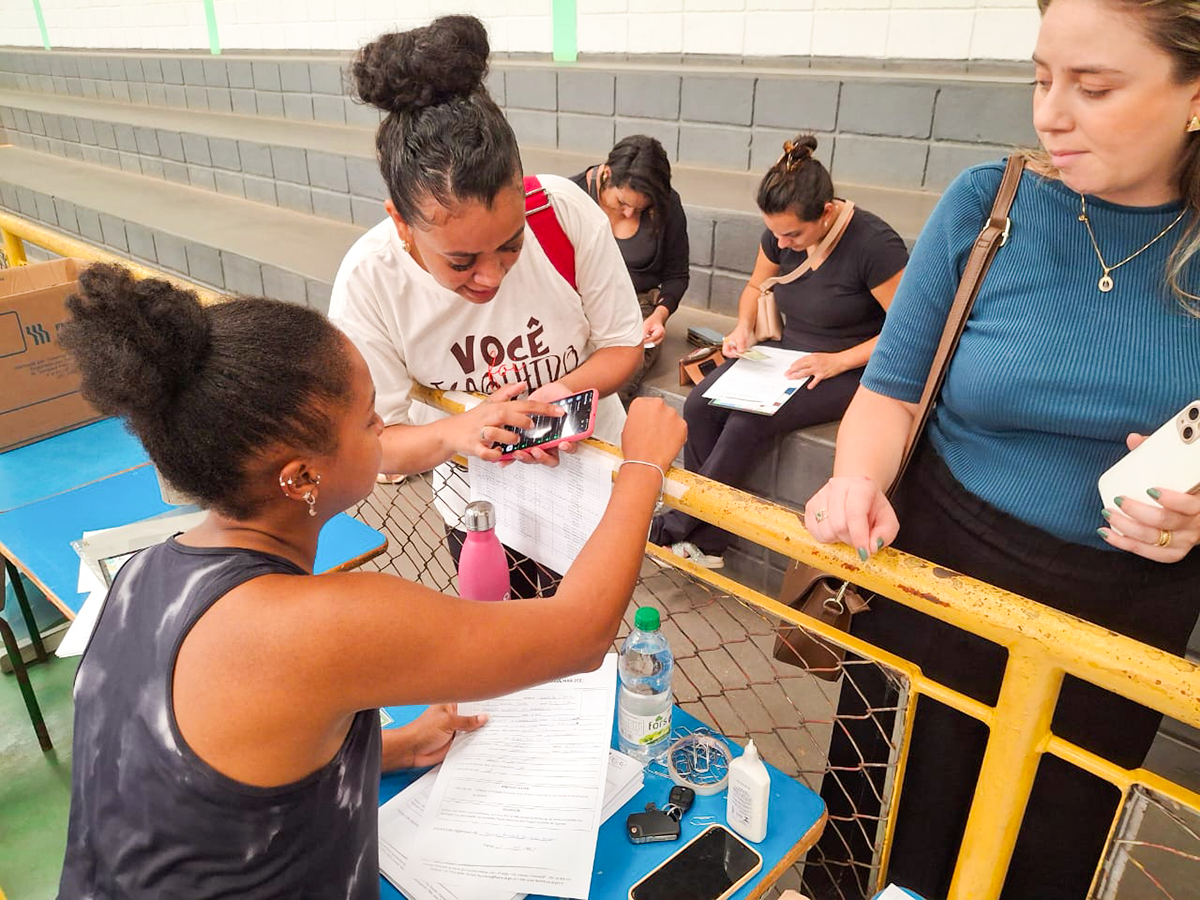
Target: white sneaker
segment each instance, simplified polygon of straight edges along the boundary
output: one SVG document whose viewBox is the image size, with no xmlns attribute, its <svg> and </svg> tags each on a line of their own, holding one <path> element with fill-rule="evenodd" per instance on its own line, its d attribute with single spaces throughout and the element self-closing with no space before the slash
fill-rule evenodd
<svg viewBox="0 0 1200 900">
<path fill-rule="evenodd" d="M 711 569 L 718 569 L 723 568 L 724 564 L 723 556 L 709 555 L 702 552 L 695 543 L 684 541 L 671 545 L 672 551 L 681 558 L 688 559 L 700 567 Z"/>
</svg>

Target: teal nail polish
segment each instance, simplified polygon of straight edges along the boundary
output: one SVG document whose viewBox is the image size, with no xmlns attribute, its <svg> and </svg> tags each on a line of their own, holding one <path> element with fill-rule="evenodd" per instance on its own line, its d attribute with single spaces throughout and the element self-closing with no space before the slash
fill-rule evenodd
<svg viewBox="0 0 1200 900">
<path fill-rule="evenodd" d="M 876 548 L 877 552 L 883 548 L 885 544 L 884 539 L 878 537 L 876 544 Z"/>
<path fill-rule="evenodd" d="M 1156 500 L 1160 499 L 1162 495 L 1161 491 L 1156 488 L 1149 488 L 1146 492 L 1150 497 Z"/>
<path fill-rule="evenodd" d="M 1109 534 L 1107 530 L 1103 528 L 1096 528 L 1097 532 L 1099 536 L 1103 539 L 1108 540 Z"/>
<path fill-rule="evenodd" d="M 1108 509 L 1103 509 L 1100 514 L 1107 520 L 1111 520 L 1112 514 Z"/>
<path fill-rule="evenodd" d="M 1119 496 L 1114 499 L 1114 503 L 1117 507 L 1121 507 L 1125 498 L 1123 496 Z"/>
<path fill-rule="evenodd" d="M 859 556 L 862 561 L 865 562 L 868 560 L 868 553 L 866 549 L 860 546 L 857 550 Z"/>
</svg>

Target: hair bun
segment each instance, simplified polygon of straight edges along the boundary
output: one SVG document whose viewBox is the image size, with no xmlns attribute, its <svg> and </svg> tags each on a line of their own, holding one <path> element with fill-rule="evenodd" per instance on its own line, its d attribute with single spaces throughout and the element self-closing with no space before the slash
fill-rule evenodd
<svg viewBox="0 0 1200 900">
<path fill-rule="evenodd" d="M 403 32 L 385 34 L 363 47 L 356 56 L 351 68 L 358 96 L 365 102 L 391 113 L 413 112 L 460 97 L 466 97 L 481 88 L 488 69 L 489 45 L 486 30 L 478 17 L 464 15 L 439 17 L 429 25 Z"/>
<path fill-rule="evenodd" d="M 105 413 L 135 416 L 156 413 L 174 402 L 209 356 L 211 341 L 211 321 L 194 292 L 181 289 L 162 279 L 136 280 L 129 270 L 113 264 L 94 264 L 80 274 L 80 290 L 66 301 L 73 319 L 63 328 L 62 343 L 68 349 L 89 346 L 86 365 L 81 363 L 84 396 Z"/>
<path fill-rule="evenodd" d="M 818 145 L 817 138 L 811 134 L 802 134 L 783 142 L 783 152 L 775 164 L 790 172 L 802 165 L 806 160 L 811 159 Z"/>
</svg>

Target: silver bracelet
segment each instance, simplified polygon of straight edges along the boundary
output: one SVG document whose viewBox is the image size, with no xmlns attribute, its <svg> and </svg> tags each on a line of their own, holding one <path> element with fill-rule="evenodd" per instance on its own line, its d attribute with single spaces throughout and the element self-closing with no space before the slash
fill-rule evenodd
<svg viewBox="0 0 1200 900">
<path fill-rule="evenodd" d="M 665 489 L 665 472 L 662 467 L 652 462 L 634 459 L 623 459 L 618 466 L 618 470 L 626 464 L 637 464 L 650 467 L 656 470 L 660 475 L 660 490 L 655 509 L 656 514 L 663 504 Z"/>
</svg>

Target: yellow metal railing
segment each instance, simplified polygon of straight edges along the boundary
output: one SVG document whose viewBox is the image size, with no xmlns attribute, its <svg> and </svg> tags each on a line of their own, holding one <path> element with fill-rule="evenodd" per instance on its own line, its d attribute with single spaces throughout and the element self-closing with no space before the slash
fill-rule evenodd
<svg viewBox="0 0 1200 900">
<path fill-rule="evenodd" d="M 224 295 L 209 288 L 203 287 L 177 275 L 147 266 L 115 253 L 18 217 L 0 209 L 0 232 L 3 236 L 4 251 L 10 266 L 26 265 L 26 257 L 23 242 L 28 242 L 61 256 L 78 258 L 96 262 L 117 263 L 127 268 L 140 278 L 164 278 L 196 293 L 203 303 L 213 303 L 226 299 Z"/>
<path fill-rule="evenodd" d="M 988 725 L 990 733 L 948 900 L 988 900 L 999 897 L 1041 754 L 1050 753 L 1118 787 L 1125 799 L 1135 785 L 1141 784 L 1198 811 L 1200 795 L 1145 769 L 1128 770 L 1053 735 L 1050 724 L 1064 675 L 1070 674 L 1195 727 L 1200 727 L 1200 665 L 977 580 L 887 548 L 865 564 L 851 547 L 815 543 L 799 522 L 797 512 L 682 470 L 669 470 L 666 503 L 797 561 L 808 563 L 896 601 L 1008 648 L 1009 656 L 997 704 L 992 708 L 928 678 L 915 665 L 802 615 L 771 598 L 649 545 L 649 553 L 785 621 L 802 625 L 860 655 L 898 669 L 911 679 L 910 710 L 917 696 L 926 695 Z M 418 386 L 415 399 L 450 412 L 462 411 L 464 403 L 445 393 Z M 902 786 L 906 736 L 891 804 L 894 809 Z M 894 823 L 894 815 L 886 825 L 883 872 Z M 589 443 L 618 456 L 619 450 L 598 440 Z"/>
</svg>

